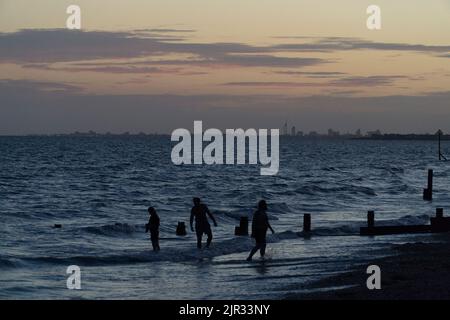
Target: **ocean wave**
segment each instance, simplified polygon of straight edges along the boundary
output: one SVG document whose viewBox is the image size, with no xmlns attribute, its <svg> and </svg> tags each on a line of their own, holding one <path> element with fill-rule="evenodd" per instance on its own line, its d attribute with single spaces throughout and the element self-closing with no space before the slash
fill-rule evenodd
<svg viewBox="0 0 450 320">
<path fill-rule="evenodd" d="M 319 170 L 328 171 L 328 172 L 331 171 L 338 171 L 338 169 L 334 167 L 324 167 Z"/>
<path fill-rule="evenodd" d="M 0 269 L 7 269 L 14 268 L 18 266 L 18 264 L 15 260 L 11 260 L 6 258 L 0 258 Z"/>
<path fill-rule="evenodd" d="M 74 264 L 86 266 L 105 265 L 118 265 L 140 263 L 147 263 L 164 261 L 175 262 L 193 262 L 206 259 L 212 259 L 219 256 L 247 252 L 253 247 L 255 241 L 250 237 L 232 237 L 234 238 L 218 241 L 214 241 L 211 248 L 199 251 L 195 247 L 195 242 L 191 247 L 179 246 L 163 247 L 161 251 L 156 253 L 149 250 L 133 250 L 119 251 L 104 255 L 100 253 L 94 253 L 86 255 L 79 255 L 66 257 L 50 256 L 25 257 L 20 259 L 0 259 L 0 269 L 20 267 L 23 262 L 42 264 L 46 264 L 67 265 Z M 347 221 L 329 227 L 319 226 L 315 228 L 311 232 L 307 234 L 290 230 L 268 235 L 268 243 L 275 243 L 292 239 L 309 236 L 316 237 L 339 236 L 354 236 L 359 235 L 359 227 L 366 225 L 365 221 Z M 142 232 L 143 227 L 124 224 L 115 224 L 97 227 L 88 227 L 84 229 L 90 232 L 101 233 L 125 233 Z M 429 222 L 429 215 L 423 215 L 417 216 L 407 215 L 397 219 L 385 220 L 381 220 L 377 221 L 377 225 L 398 225 L 425 224 Z"/>
<path fill-rule="evenodd" d="M 85 232 L 86 232 L 98 235 L 114 237 L 119 236 L 131 236 L 135 234 L 140 234 L 145 232 L 145 227 L 143 224 L 135 225 L 124 223 L 116 223 L 112 224 L 99 226 L 91 226 L 80 228 Z M 317 227 L 312 230 L 312 235 L 323 236 L 329 236 L 350 235 L 359 234 L 359 227 L 367 225 L 365 221 L 351 221 L 347 222 L 341 222 L 335 226 L 329 227 Z M 377 225 L 410 225 L 425 224 L 429 223 L 429 215 L 424 214 L 418 216 L 408 215 L 395 219 L 378 219 L 376 222 Z M 234 224 L 238 222 L 241 217 L 248 217 L 250 225 L 251 223 L 252 216 L 249 211 L 248 215 L 242 210 L 228 211 L 222 210 L 217 210 L 215 213 L 217 218 L 225 218 L 226 223 Z M 284 204 L 275 205 L 277 209 L 273 208 L 273 214 L 268 213 L 269 219 L 272 220 L 280 220 L 275 214 L 287 209 Z M 175 226 L 161 226 L 160 231 L 170 233 L 177 227 Z M 289 231 L 283 232 L 289 234 Z"/>
<path fill-rule="evenodd" d="M 313 230 L 307 235 L 316 236 L 344 236 L 359 235 L 359 228 L 366 225 L 366 221 L 353 221 L 345 224 L 342 222 L 337 225 L 329 227 L 325 227 L 321 226 L 311 229 Z M 395 219 L 377 220 L 375 224 L 379 226 L 396 225 L 420 225 L 429 224 L 430 218 L 427 214 L 416 216 L 408 215 Z M 302 231 L 297 235 L 302 236 L 306 236 Z"/>
<path fill-rule="evenodd" d="M 164 261 L 175 262 L 193 262 L 206 259 L 211 259 L 223 255 L 248 252 L 254 245 L 254 240 L 250 237 L 235 237 L 230 239 L 219 241 L 214 241 L 211 247 L 207 249 L 199 250 L 195 247 L 195 243 L 192 243 L 192 247 L 187 248 L 173 247 L 164 248 L 159 252 L 148 251 L 129 250 L 118 253 L 108 255 L 96 254 L 72 256 L 68 257 L 47 256 L 29 257 L 23 258 L 24 261 L 30 263 L 44 264 L 67 265 L 73 264 L 83 266 L 124 265 L 122 264 L 148 263 Z M 292 231 L 285 231 L 272 235 L 268 235 L 268 243 L 274 243 L 289 239 L 297 238 L 298 234 Z M 241 259 L 245 260 L 246 255 Z"/>
<path fill-rule="evenodd" d="M 389 193 L 391 195 L 401 194 L 408 193 L 413 193 L 417 191 L 415 188 L 405 183 L 399 183 L 387 187 L 385 190 L 385 192 Z"/>
<path fill-rule="evenodd" d="M 392 224 L 409 225 L 414 225 L 429 224 L 430 222 L 430 216 L 426 214 L 421 215 L 417 216 L 412 215 L 408 215 L 401 217 L 397 219 L 389 220 L 383 220 L 379 221 L 379 225 L 388 225 Z"/>
<path fill-rule="evenodd" d="M 250 213 L 254 211 L 246 210 L 234 210 L 230 211 L 220 210 L 216 210 L 213 212 L 219 216 L 222 216 L 227 218 L 231 218 L 233 220 L 240 220 L 241 217 L 248 217 L 250 220 Z"/>
<path fill-rule="evenodd" d="M 218 256 L 235 253 L 249 251 L 254 243 L 250 237 L 240 237 L 220 242 L 214 242 L 211 248 L 199 251 L 193 242 L 192 248 L 184 249 L 171 247 L 167 248 L 162 247 L 161 252 L 154 252 L 149 250 L 145 251 L 135 251 L 129 250 L 124 252 L 108 255 L 95 254 L 66 257 L 43 256 L 41 257 L 30 257 L 24 258 L 25 261 L 40 264 L 44 263 L 48 264 L 67 265 L 73 264 L 85 266 L 118 265 L 140 263 L 147 263 L 163 261 L 176 262 L 192 262 L 204 259 L 211 259 Z"/>
<path fill-rule="evenodd" d="M 404 172 L 404 168 L 398 167 L 386 167 L 388 168 L 384 168 L 391 173 L 395 174 L 399 173 L 403 174 Z"/>
<path fill-rule="evenodd" d="M 228 218 L 239 221 L 241 217 L 246 217 L 251 221 L 254 212 L 257 209 L 253 208 L 252 209 L 240 210 L 226 211 L 222 210 L 218 210 L 214 211 L 214 213 L 218 213 Z M 270 220 L 279 220 L 279 218 L 274 214 L 276 213 L 280 213 L 280 211 L 278 211 L 270 210 L 273 212 L 267 212 L 267 216 L 268 216 Z"/>
<path fill-rule="evenodd" d="M 311 233 L 309 233 L 313 236 L 343 236 L 358 235 L 359 233 L 359 229 L 360 225 L 358 224 L 351 224 L 347 225 L 341 225 L 333 227 L 320 227 L 313 229 Z M 300 237 L 306 235 L 302 232 L 299 233 Z"/>
<path fill-rule="evenodd" d="M 127 235 L 131 235 L 134 233 L 141 233 L 145 231 L 145 226 L 141 225 L 132 225 L 125 223 L 116 223 L 114 224 L 98 226 L 88 226 L 81 229 L 92 234 L 108 236 Z"/>
<path fill-rule="evenodd" d="M 376 196 L 376 192 L 371 188 L 367 187 L 350 185 L 342 185 L 334 187 L 323 187 L 316 185 L 307 185 L 296 189 L 295 192 L 299 194 L 308 195 L 328 194 L 343 193 L 357 194 L 361 195 Z"/>
<path fill-rule="evenodd" d="M 289 205 L 283 202 L 282 203 L 278 203 L 274 202 L 276 203 L 269 203 L 268 206 L 268 210 L 269 212 L 278 213 L 282 214 L 291 212 Z"/>
</svg>

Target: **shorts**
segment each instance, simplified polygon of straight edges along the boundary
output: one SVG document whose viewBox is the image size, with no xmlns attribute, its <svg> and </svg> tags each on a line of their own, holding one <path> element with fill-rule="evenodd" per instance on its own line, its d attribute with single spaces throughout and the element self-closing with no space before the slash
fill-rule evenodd
<svg viewBox="0 0 450 320">
<path fill-rule="evenodd" d="M 261 231 L 257 231 L 252 235 L 255 240 L 257 244 L 265 244 L 266 242 L 266 232 Z"/>
<path fill-rule="evenodd" d="M 212 234 L 211 228 L 209 224 L 205 225 L 196 225 L 196 232 L 197 236 L 202 236 L 204 234 L 208 235 Z"/>
</svg>

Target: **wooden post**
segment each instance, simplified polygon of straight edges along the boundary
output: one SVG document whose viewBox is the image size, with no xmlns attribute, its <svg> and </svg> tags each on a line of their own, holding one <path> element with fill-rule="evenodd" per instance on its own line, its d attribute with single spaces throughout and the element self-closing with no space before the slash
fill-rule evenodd
<svg viewBox="0 0 450 320">
<path fill-rule="evenodd" d="M 248 235 L 248 217 L 241 217 L 240 220 L 240 227 L 239 225 L 241 235 Z"/>
<path fill-rule="evenodd" d="M 375 224 L 375 212 L 373 211 L 368 211 L 367 218 L 367 224 L 368 228 L 374 228 Z"/>
<path fill-rule="evenodd" d="M 431 201 L 432 200 L 433 188 L 433 171 L 434 170 L 430 169 L 428 171 L 428 180 L 427 187 L 423 192 L 423 199 L 427 201 Z"/>
<path fill-rule="evenodd" d="M 303 221 L 303 232 L 310 232 L 311 230 L 311 214 L 304 214 Z"/>
<path fill-rule="evenodd" d="M 241 217 L 240 220 L 240 225 L 236 227 L 235 228 L 235 235 L 238 236 L 248 236 L 249 232 L 248 231 L 248 217 Z"/>
<path fill-rule="evenodd" d="M 441 148 L 441 137 L 442 131 L 440 130 L 438 130 L 438 151 L 439 159 L 440 161 L 442 157 Z"/>
<path fill-rule="evenodd" d="M 443 218 L 443 208 L 436 208 L 436 218 Z"/>
<path fill-rule="evenodd" d="M 183 222 L 178 222 L 177 228 L 176 231 L 176 235 L 179 236 L 185 236 L 187 234 L 186 229 L 185 223 Z"/>
<path fill-rule="evenodd" d="M 428 185 L 427 187 L 431 194 L 432 196 L 433 186 L 433 171 L 434 170 L 430 169 L 428 171 Z"/>
</svg>

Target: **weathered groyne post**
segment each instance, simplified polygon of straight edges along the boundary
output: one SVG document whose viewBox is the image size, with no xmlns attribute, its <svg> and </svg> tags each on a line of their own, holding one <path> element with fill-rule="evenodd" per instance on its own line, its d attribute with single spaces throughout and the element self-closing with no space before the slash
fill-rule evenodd
<svg viewBox="0 0 450 320">
<path fill-rule="evenodd" d="M 303 219 L 303 232 L 311 232 L 311 214 L 304 214 Z"/>
<path fill-rule="evenodd" d="M 249 232 L 248 231 L 248 217 L 241 217 L 240 220 L 240 225 L 237 227 L 235 227 L 235 235 L 238 236 L 248 236 Z"/>
<path fill-rule="evenodd" d="M 178 222 L 178 224 L 176 230 L 176 235 L 179 236 L 185 236 L 187 234 L 186 229 L 185 223 L 183 222 Z"/>
<path fill-rule="evenodd" d="M 442 159 L 441 146 L 441 139 L 442 131 L 439 129 L 437 133 L 438 137 L 438 153 L 439 161 L 443 160 Z"/>
<path fill-rule="evenodd" d="M 443 218 L 443 208 L 436 208 L 436 218 Z"/>
<path fill-rule="evenodd" d="M 242 233 L 246 235 L 248 235 L 248 217 L 241 217 L 240 222 L 240 228 Z"/>
<path fill-rule="evenodd" d="M 372 236 L 379 235 L 397 234 L 416 233 L 425 233 L 430 232 L 431 228 L 429 225 L 404 225 L 382 226 L 375 226 L 375 215 L 374 211 L 368 211 L 367 218 L 367 227 L 360 227 L 360 235 Z"/>
<path fill-rule="evenodd" d="M 433 187 L 433 171 L 434 170 L 430 169 L 428 171 L 428 179 L 427 188 L 423 190 L 423 199 L 427 201 L 432 201 Z"/>
<path fill-rule="evenodd" d="M 369 229 L 373 229 L 375 226 L 375 212 L 371 210 L 372 211 L 368 211 L 367 216 L 367 226 Z"/>
<path fill-rule="evenodd" d="M 443 208 L 436 208 L 436 216 L 430 218 L 431 226 L 431 231 L 434 232 L 449 232 L 450 230 L 450 217 L 444 217 L 444 213 Z"/>
<path fill-rule="evenodd" d="M 436 134 L 438 135 L 438 153 L 439 161 L 444 160 L 444 161 L 448 161 L 448 160 L 443 154 L 441 150 L 441 137 L 443 134 L 443 132 L 439 129 Z"/>
</svg>

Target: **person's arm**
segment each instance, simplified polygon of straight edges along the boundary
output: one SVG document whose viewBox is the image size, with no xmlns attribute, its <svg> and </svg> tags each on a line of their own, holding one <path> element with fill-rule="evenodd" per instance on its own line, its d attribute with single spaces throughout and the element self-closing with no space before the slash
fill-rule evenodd
<svg viewBox="0 0 450 320">
<path fill-rule="evenodd" d="M 193 227 L 194 213 L 193 208 L 191 209 L 190 222 L 190 226 L 192 231 L 194 231 Z"/>
<path fill-rule="evenodd" d="M 256 225 L 255 214 L 253 214 L 252 221 L 252 228 L 251 237 L 254 238 L 256 233 Z"/>
<path fill-rule="evenodd" d="M 216 226 L 217 228 L 217 223 L 214 217 L 211 212 L 210 212 L 208 207 L 205 205 L 205 209 L 208 215 L 211 219 L 213 222 L 215 227 Z"/>
<path fill-rule="evenodd" d="M 150 222 L 150 218 L 148 222 L 145 226 L 146 227 L 145 232 L 146 234 L 149 230 Z"/>
<path fill-rule="evenodd" d="M 266 222 L 268 227 L 274 235 L 275 232 L 274 229 L 272 227 L 269 222 L 267 215 L 266 217 Z"/>
</svg>

